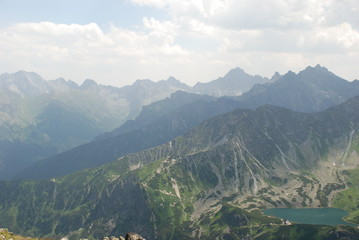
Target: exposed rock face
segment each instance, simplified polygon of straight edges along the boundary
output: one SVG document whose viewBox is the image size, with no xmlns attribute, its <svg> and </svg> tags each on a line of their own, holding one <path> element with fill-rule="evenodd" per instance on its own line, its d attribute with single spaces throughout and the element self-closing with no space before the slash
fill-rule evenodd
<svg viewBox="0 0 359 240">
<path fill-rule="evenodd" d="M 126 234 L 126 236 L 125 240 L 145 240 L 145 238 L 144 238 L 138 234 L 130 232 Z"/>
<path fill-rule="evenodd" d="M 112 237 L 103 237 L 102 240 L 124 240 L 126 239 L 121 236 L 118 238 L 114 236 L 110 236 Z"/>
<path fill-rule="evenodd" d="M 31 240 L 36 240 L 34 239 L 36 238 L 26 237 L 15 234 L 11 232 L 6 228 L 0 228 L 0 240 Z M 45 240 L 41 238 L 39 238 L 41 239 L 37 238 L 36 239 L 41 240 Z M 47 239 L 50 240 L 52 239 Z"/>
</svg>

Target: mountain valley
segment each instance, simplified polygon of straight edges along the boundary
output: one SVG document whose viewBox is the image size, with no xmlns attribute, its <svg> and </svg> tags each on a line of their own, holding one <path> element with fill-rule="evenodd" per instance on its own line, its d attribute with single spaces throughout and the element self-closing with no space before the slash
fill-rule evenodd
<svg viewBox="0 0 359 240">
<path fill-rule="evenodd" d="M 272 82 L 255 85 L 252 90 L 238 97 L 223 97 L 218 99 L 205 95 L 178 93 L 168 98 L 143 107 L 143 109 L 135 119 L 127 121 L 121 127 L 110 132 L 99 135 L 95 141 L 41 160 L 14 175 L 13 179 L 35 179 L 50 178 L 90 167 L 94 167 L 113 160 L 126 154 L 164 143 L 181 134 L 202 121 L 214 116 L 240 107 L 253 109 L 266 103 L 270 103 L 277 106 L 283 106 L 292 110 L 306 112 L 321 111 L 328 107 L 338 104 L 359 93 L 359 86 L 357 81 L 349 82 L 331 73 L 324 67 L 319 66 L 309 67 L 297 74 L 290 72 L 282 76 L 277 73 L 272 78 Z M 214 84 L 213 89 L 217 89 L 220 81 L 224 81 L 222 88 L 233 82 L 235 76 L 244 76 L 244 83 L 250 79 L 255 83 L 258 76 L 251 77 L 242 70 L 238 68 L 232 70 L 223 78 L 202 85 L 208 90 Z M 177 82 L 173 77 L 166 81 Z M 263 87 L 263 91 L 256 90 Z M 206 101 L 202 103 L 197 101 Z M 240 89 L 236 87 L 232 89 Z"/>
<path fill-rule="evenodd" d="M 30 181 L 0 182 L 0 192 L 9 194 L 1 195 L 0 224 L 28 235 L 62 236 L 70 234 L 70 239 L 76 239 L 80 237 L 97 238 L 106 233 L 116 234 L 124 232 L 129 228 L 150 239 L 210 239 L 214 236 L 222 236 L 226 239 L 239 239 L 245 236 L 258 239 L 274 231 L 285 231 L 279 220 L 261 215 L 260 210 L 271 207 L 325 207 L 340 204 L 351 213 L 350 220 L 357 223 L 357 215 L 346 206 L 347 202 L 344 198 L 337 200 L 337 192 L 354 187 L 348 180 L 351 169 L 357 169 L 359 98 L 355 97 L 342 104 L 319 113 L 303 113 L 295 112 L 279 107 L 267 106 L 252 110 L 241 109 L 212 118 L 200 124 L 184 134 L 162 145 L 122 157 L 117 160 L 93 169 L 86 170 L 50 180 Z M 358 230 L 348 227 L 331 227 L 319 226 L 310 230 L 327 237 L 337 231 L 346 236 L 358 236 Z M 301 224 L 286 227 L 297 234 L 309 227 Z"/>
<path fill-rule="evenodd" d="M 299 73 L 276 74 L 270 79 L 248 75 L 240 69 L 234 69 L 224 77 L 206 84 L 197 84 L 193 89 L 173 78 L 157 83 L 145 80 L 120 89 L 100 85 L 89 79 L 79 86 L 69 81 L 55 80 L 64 90 L 51 92 L 51 85 L 38 84 L 40 77 L 30 74 L 34 88 L 13 85 L 2 83 L 1 118 L 2 156 L 17 156 L 12 175 L 3 175 L 4 179 L 12 177 L 15 181 L 0 181 L 0 225 L 22 235 L 74 239 L 100 239 L 104 236 L 118 236 L 130 231 L 136 232 L 148 239 L 160 240 L 205 239 L 359 239 L 359 227 L 297 224 L 288 224 L 280 219 L 264 215 L 262 211 L 269 208 L 312 208 L 335 207 L 348 211 L 347 221 L 359 225 L 359 166 L 359 86 L 357 81 L 348 82 L 318 65 L 304 69 Z M 233 76 L 246 76 L 253 85 L 230 89 L 225 83 L 233 81 Z M 22 147 L 17 141 L 19 136 L 29 150 L 19 151 Z M 83 137 L 83 144 L 77 139 L 67 139 L 72 134 Z M 62 153 L 53 155 L 65 141 L 69 146 L 60 148 Z M 36 160 L 27 162 L 31 152 Z M 26 143 L 41 148 L 37 152 Z M 134 95 L 136 100 L 127 100 Z M 155 95 L 158 90 L 163 95 Z M 34 104 L 29 99 L 41 105 Z"/>
<path fill-rule="evenodd" d="M 0 179 L 8 179 L 33 163 L 43 158 L 48 157 L 88 142 L 101 133 L 112 130 L 138 114 L 143 106 L 165 98 L 175 91 L 186 89 L 187 86 L 174 79 L 170 79 L 156 83 L 146 80 L 137 81 L 133 85 L 120 88 L 98 85 L 94 80 L 87 80 L 80 86 L 73 82 L 62 79 L 47 81 L 35 73 L 23 72 L 19 72 L 12 74 L 1 74 L 0 79 L 0 90 L 1 94 L 0 101 Z"/>
</svg>

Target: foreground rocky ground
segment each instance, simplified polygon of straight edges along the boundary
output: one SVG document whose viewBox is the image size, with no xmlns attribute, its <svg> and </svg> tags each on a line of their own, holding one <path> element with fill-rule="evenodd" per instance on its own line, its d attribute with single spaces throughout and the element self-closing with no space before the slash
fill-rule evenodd
<svg viewBox="0 0 359 240">
<path fill-rule="evenodd" d="M 115 236 L 107 237 L 103 237 L 103 239 L 101 240 L 147 240 L 138 234 L 136 233 L 128 232 L 130 233 L 127 233 L 125 238 L 121 236 L 119 238 L 113 237 Z"/>
<path fill-rule="evenodd" d="M 0 240 L 53 240 L 49 238 L 34 238 L 17 235 L 11 232 L 6 228 L 0 228 Z M 113 236 L 109 237 L 103 237 L 102 240 L 147 240 L 144 238 L 136 233 L 134 233 L 130 232 L 126 234 L 125 238 L 121 236 L 118 238 Z M 64 239 L 68 239 L 66 238 L 61 238 Z M 81 240 L 85 240 L 87 239 L 83 239 Z"/>
<path fill-rule="evenodd" d="M 36 238 L 26 237 L 15 234 L 11 232 L 6 228 L 0 228 L 0 240 L 51 240 L 53 239 L 45 238 Z"/>
</svg>

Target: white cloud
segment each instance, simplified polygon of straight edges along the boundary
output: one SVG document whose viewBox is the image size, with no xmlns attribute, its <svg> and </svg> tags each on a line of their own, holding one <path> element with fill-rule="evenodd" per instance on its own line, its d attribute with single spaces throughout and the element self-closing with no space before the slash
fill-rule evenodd
<svg viewBox="0 0 359 240">
<path fill-rule="evenodd" d="M 78 81 L 82 81 L 86 75 L 105 81 L 101 76 L 109 77 L 113 81 L 122 77 L 128 81 L 120 84 L 128 84 L 136 79 L 138 65 L 151 62 L 164 63 L 175 63 L 176 59 L 186 56 L 187 52 L 178 45 L 174 43 L 174 38 L 168 31 L 168 25 L 164 24 L 164 27 L 153 19 L 147 19 L 146 22 L 147 31 L 132 31 L 111 26 L 109 33 L 105 33 L 94 23 L 86 25 L 70 25 L 50 23 L 46 22 L 40 23 L 25 23 L 17 24 L 0 32 L 0 52 L 1 56 L 8 56 L 0 59 L 1 65 L 6 66 L 12 65 L 15 71 L 20 69 L 29 68 L 28 70 L 42 72 L 49 76 L 56 77 L 54 74 L 60 74 L 57 76 L 63 76 L 60 72 L 65 72 L 67 67 L 68 78 L 77 78 Z M 149 72 L 149 77 L 160 77 Z M 125 72 L 117 71 L 122 68 L 127 70 Z M 98 72 L 98 74 L 91 74 L 91 72 Z M 106 71 L 111 71 L 111 73 L 106 73 Z M 168 58 L 174 58 L 170 61 Z"/>
<path fill-rule="evenodd" d="M 296 71 L 309 65 L 320 63 L 336 73 L 336 69 L 341 70 L 337 74 L 349 79 L 359 78 L 359 71 L 355 63 L 359 62 L 359 3 L 355 0 L 275 0 L 271 1 L 249 0 L 130 0 L 140 6 L 145 5 L 168 11 L 170 19 L 160 20 L 150 16 L 144 16 L 142 25 L 130 30 L 111 25 L 105 33 L 96 23 L 83 25 L 77 24 L 58 24 L 50 22 L 30 23 L 19 23 L 0 30 L 0 72 L 16 71 L 21 69 L 38 72 L 48 78 L 64 77 L 71 78 L 80 82 L 86 78 L 92 78 L 106 84 L 120 85 L 129 84 L 138 78 L 163 79 L 170 74 L 190 84 L 200 81 L 208 81 L 224 75 L 230 68 L 239 66 L 251 73 L 269 76 L 275 71 L 285 72 L 290 69 Z"/>
<path fill-rule="evenodd" d="M 195 15 L 203 17 L 210 17 L 214 15 L 219 11 L 226 7 L 227 0 L 129 0 L 132 2 L 141 6 L 151 6 L 157 8 L 161 8 L 169 10 L 171 14 L 179 16 L 188 15 Z"/>
<path fill-rule="evenodd" d="M 167 5 L 167 1 L 161 0 L 129 0 L 132 2 L 141 6 L 150 6 L 158 8 L 162 8 L 166 6 Z"/>
<path fill-rule="evenodd" d="M 229 60 L 223 59 L 229 65 L 230 60 L 245 64 L 249 69 L 251 64 L 256 65 L 260 73 L 261 69 L 265 69 L 266 64 L 262 65 L 250 60 L 260 56 L 264 59 L 275 59 L 274 55 L 286 61 L 279 65 L 287 65 L 287 69 L 293 66 L 292 62 L 299 63 L 311 63 L 314 58 L 321 64 L 331 58 L 338 59 L 340 55 L 342 60 L 335 63 L 339 65 L 348 64 L 353 66 L 351 73 L 345 71 L 342 77 L 358 78 L 359 73 L 355 66 L 352 56 L 357 56 L 359 51 L 358 37 L 359 31 L 359 1 L 355 0 L 273 0 L 269 1 L 253 0 L 214 0 L 210 1 L 202 0 L 170 0 L 156 1 L 156 5 L 152 1 L 132 0 L 135 4 L 139 2 L 147 5 L 165 9 L 171 13 L 172 21 L 181 27 L 177 36 L 191 36 L 194 42 L 196 38 L 204 41 L 216 41 L 217 48 L 212 49 L 213 57 L 222 58 L 226 56 Z M 334 61 L 329 64 L 335 67 Z M 349 54 L 348 60 L 343 60 Z M 248 60 L 243 59 L 244 54 Z M 269 72 L 264 70 L 261 73 Z M 291 55 L 293 60 L 289 60 Z M 273 70 L 277 68 L 273 65 Z M 232 58 L 229 56 L 237 56 Z"/>
<path fill-rule="evenodd" d="M 299 46 L 307 51 L 324 53 L 328 54 L 333 53 L 337 54 L 340 53 L 344 54 L 352 52 L 359 52 L 359 32 L 354 29 L 349 23 L 345 22 L 334 26 L 326 27 L 319 27 L 310 32 L 304 33 L 305 35 L 301 36 L 298 41 L 298 46 Z"/>
<path fill-rule="evenodd" d="M 235 0 L 155 0 L 151 1 L 141 0 L 130 0 L 135 4 L 151 6 L 168 10 L 174 18 L 185 18 L 183 17 L 195 18 L 225 27 L 238 29 L 239 28 L 274 28 L 297 27 L 301 28 L 308 24 L 319 24 L 324 22 L 326 17 L 327 12 L 332 13 L 326 10 L 338 5 L 335 0 L 273 0 L 269 1 L 255 0 L 243 0 L 239 1 Z"/>
</svg>

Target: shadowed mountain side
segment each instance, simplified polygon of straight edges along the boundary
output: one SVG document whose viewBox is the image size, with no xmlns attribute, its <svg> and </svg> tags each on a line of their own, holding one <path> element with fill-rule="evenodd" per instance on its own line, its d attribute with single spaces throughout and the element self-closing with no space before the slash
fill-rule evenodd
<svg viewBox="0 0 359 240">
<path fill-rule="evenodd" d="M 198 100 L 182 106 L 150 124 L 131 131 L 126 131 L 119 135 L 85 144 L 55 156 L 39 161 L 15 177 L 17 179 L 44 179 L 62 175 L 88 168 L 97 166 L 114 160 L 124 155 L 162 144 L 184 133 L 189 129 L 203 121 L 220 114 L 231 111 L 239 107 L 240 103 L 234 100 L 223 98 L 213 101 Z"/>
<path fill-rule="evenodd" d="M 96 137 L 95 140 L 99 140 L 115 136 L 138 129 L 142 127 L 150 124 L 170 113 L 176 109 L 182 106 L 199 100 L 208 101 L 215 101 L 216 98 L 205 95 L 194 94 L 182 91 L 177 91 L 167 98 L 153 103 L 145 106 L 143 106 L 142 110 L 138 116 L 134 120 L 130 120 L 126 122 L 121 126 L 113 130 L 114 131 L 104 133 Z"/>
<path fill-rule="evenodd" d="M 57 150 L 53 148 L 55 147 L 44 146 L 35 143 L 18 141 L 0 141 L 0 151 L 1 159 L 11 159 L 11 164 L 7 164 L 7 163 L 0 160 L 1 176 L 2 179 L 10 179 L 13 177 L 13 173 L 18 171 L 18 170 L 31 165 L 32 161 L 28 161 L 31 159 L 39 160 L 40 157 L 47 157 L 52 155 Z"/>
</svg>

